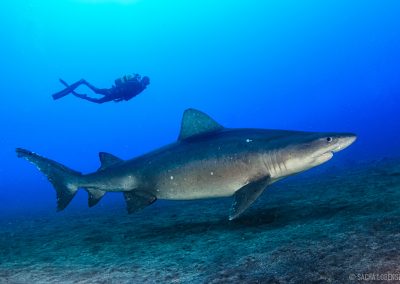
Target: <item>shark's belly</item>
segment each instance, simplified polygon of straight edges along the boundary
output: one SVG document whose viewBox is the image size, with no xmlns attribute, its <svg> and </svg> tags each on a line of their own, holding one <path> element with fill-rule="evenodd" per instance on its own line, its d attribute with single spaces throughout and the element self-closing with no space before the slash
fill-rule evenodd
<svg viewBox="0 0 400 284">
<path fill-rule="evenodd" d="M 253 162 L 238 160 L 233 161 L 225 158 L 225 159 L 196 160 L 175 166 L 168 166 L 155 178 L 156 182 L 153 190 L 158 199 L 183 200 L 187 200 L 209 198 L 226 197 L 231 196 L 239 189 L 254 179 L 254 177 L 260 175 L 260 168 Z"/>
</svg>

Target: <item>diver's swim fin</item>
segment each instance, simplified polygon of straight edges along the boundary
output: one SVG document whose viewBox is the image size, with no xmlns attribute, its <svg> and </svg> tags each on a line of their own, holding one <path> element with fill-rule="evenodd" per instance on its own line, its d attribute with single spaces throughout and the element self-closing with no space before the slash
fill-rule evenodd
<svg viewBox="0 0 400 284">
<path fill-rule="evenodd" d="M 75 93 L 74 91 L 76 87 L 78 87 L 81 83 L 81 81 L 79 81 L 71 85 L 68 85 L 64 80 L 60 78 L 59 80 L 66 88 L 63 90 L 52 95 L 53 99 L 56 100 L 61 98 L 71 93 Z"/>
<path fill-rule="evenodd" d="M 66 88 L 69 88 L 71 86 L 67 83 L 65 83 L 67 82 L 62 79 L 60 77 L 59 80 Z"/>
<path fill-rule="evenodd" d="M 60 92 L 56 93 L 52 95 L 53 99 L 56 100 L 61 98 L 69 94 L 71 92 L 69 91 L 71 90 L 68 89 L 64 90 Z"/>
</svg>

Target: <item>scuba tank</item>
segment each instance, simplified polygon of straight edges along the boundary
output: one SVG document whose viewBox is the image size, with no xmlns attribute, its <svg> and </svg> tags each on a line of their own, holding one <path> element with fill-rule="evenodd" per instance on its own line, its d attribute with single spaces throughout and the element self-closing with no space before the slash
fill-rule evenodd
<svg viewBox="0 0 400 284">
<path fill-rule="evenodd" d="M 140 77 L 140 75 L 138 74 L 133 75 L 133 76 L 129 74 L 123 76 L 122 77 L 115 80 L 115 85 L 118 86 L 124 84 L 129 81 L 135 80 L 139 81 Z"/>
</svg>

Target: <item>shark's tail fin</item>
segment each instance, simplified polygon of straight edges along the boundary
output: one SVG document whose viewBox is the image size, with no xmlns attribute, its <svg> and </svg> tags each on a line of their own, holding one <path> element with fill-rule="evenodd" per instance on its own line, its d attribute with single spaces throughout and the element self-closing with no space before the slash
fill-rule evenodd
<svg viewBox="0 0 400 284">
<path fill-rule="evenodd" d="M 46 158 L 40 156 L 34 153 L 27 150 L 21 148 L 17 148 L 16 151 L 18 157 L 24 158 L 30 162 L 37 166 L 38 169 L 46 175 L 48 179 L 53 185 L 57 193 L 57 210 L 60 211 L 66 208 L 77 192 L 82 174 L 78 172 L 72 170 L 66 167 L 61 164 Z"/>
</svg>

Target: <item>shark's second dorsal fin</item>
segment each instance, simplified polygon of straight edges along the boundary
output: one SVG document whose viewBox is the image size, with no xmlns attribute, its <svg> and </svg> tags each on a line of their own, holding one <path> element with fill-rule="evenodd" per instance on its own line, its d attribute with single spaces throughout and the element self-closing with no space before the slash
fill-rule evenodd
<svg viewBox="0 0 400 284">
<path fill-rule="evenodd" d="M 200 111 L 193 109 L 187 109 L 183 115 L 181 126 L 180 134 L 178 140 L 182 140 L 194 136 L 211 132 L 213 132 L 224 129 L 222 126 L 206 114 Z"/>
<path fill-rule="evenodd" d="M 99 152 L 99 157 L 101 164 L 99 170 L 103 170 L 109 167 L 117 164 L 123 161 L 123 160 L 111 154 L 104 152 Z"/>
</svg>

